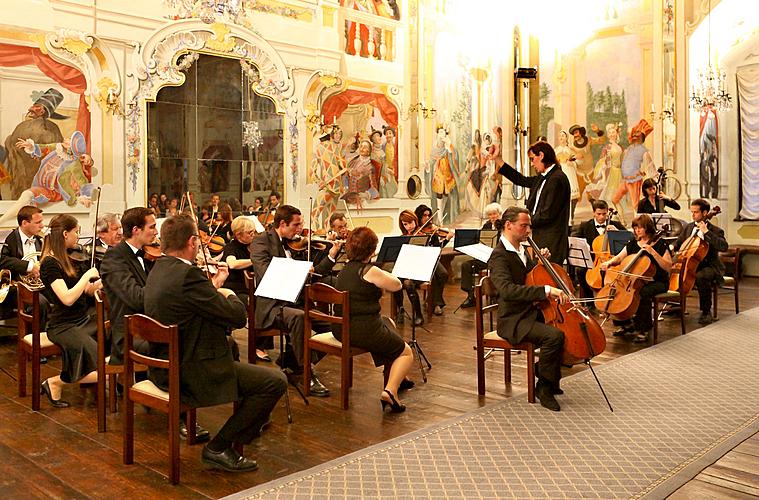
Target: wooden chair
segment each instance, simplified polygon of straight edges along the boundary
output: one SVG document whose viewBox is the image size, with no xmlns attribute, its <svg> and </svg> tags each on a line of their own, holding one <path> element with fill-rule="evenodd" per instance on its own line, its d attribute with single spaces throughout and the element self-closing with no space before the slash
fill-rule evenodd
<svg viewBox="0 0 759 500">
<path fill-rule="evenodd" d="M 107 296 L 102 289 L 95 292 L 97 330 L 97 371 L 98 375 L 97 390 L 98 432 L 106 432 L 106 402 L 111 413 L 117 412 L 117 376 L 124 373 L 124 365 L 112 365 L 108 363 L 109 359 L 106 355 L 106 347 L 110 341 L 111 337 L 110 309 Z M 146 371 L 147 367 L 140 365 L 135 365 L 135 371 Z M 106 401 L 106 380 L 108 380 L 109 396 Z"/>
<path fill-rule="evenodd" d="M 123 441 L 123 464 L 132 464 L 134 452 L 134 402 L 168 413 L 169 443 L 169 457 L 170 461 L 169 476 L 171 484 L 178 484 L 180 471 L 179 442 L 179 419 L 182 412 L 187 412 L 188 445 L 195 444 L 196 414 L 195 409 L 181 403 L 180 394 L 180 360 L 179 337 L 177 324 L 166 326 L 143 314 L 125 315 L 125 327 L 124 367 L 125 407 Z M 169 391 L 165 392 L 148 379 L 134 384 L 135 363 L 149 367 L 167 370 L 169 375 Z M 133 348 L 135 336 L 152 343 L 167 344 L 169 353 L 168 360 L 154 358 L 137 353 Z"/>
<path fill-rule="evenodd" d="M 367 350 L 350 346 L 350 314 L 349 291 L 339 291 L 332 287 L 322 283 L 311 284 L 305 287 L 304 332 L 311 334 L 313 321 L 320 321 L 342 325 L 342 342 L 337 340 L 331 332 L 321 333 L 304 340 L 304 366 L 303 381 L 306 394 L 309 394 L 311 375 L 311 351 L 316 351 L 334 355 L 340 357 L 341 377 L 341 400 L 343 409 L 349 409 L 349 398 L 348 391 L 353 381 L 353 357 L 368 352 Z M 315 308 L 315 304 L 339 305 L 342 309 L 342 317 L 320 311 Z"/>
<path fill-rule="evenodd" d="M 474 286 L 475 302 L 475 315 L 478 395 L 485 395 L 485 349 L 504 349 L 504 382 L 507 387 L 511 384 L 511 350 L 527 351 L 527 371 L 528 403 L 535 403 L 534 386 L 534 366 L 535 360 L 533 343 L 525 342 L 514 345 L 498 335 L 496 331 L 485 332 L 484 319 L 486 314 L 490 316 L 497 311 L 497 300 L 491 300 L 491 304 L 485 305 L 485 296 L 496 299 L 497 293 L 489 276 L 485 276 Z"/>
<path fill-rule="evenodd" d="M 40 361 L 41 357 L 48 357 L 61 354 L 62 350 L 48 339 L 46 332 L 40 332 L 40 290 L 33 290 L 23 283 L 17 283 L 18 319 L 18 389 L 19 397 L 26 397 L 26 369 L 27 359 L 31 361 L 32 375 L 32 409 L 37 412 L 40 408 L 41 365 Z"/>
<path fill-rule="evenodd" d="M 279 337 L 281 334 L 280 330 L 272 328 L 268 329 L 259 329 L 255 328 L 255 318 L 256 296 L 254 295 L 256 287 L 256 281 L 254 273 L 249 270 L 244 270 L 245 279 L 248 289 L 248 302 L 247 306 L 248 312 L 248 363 L 257 364 L 256 347 L 257 339 L 264 337 Z"/>
<path fill-rule="evenodd" d="M 713 310 L 712 315 L 714 320 L 718 319 L 718 298 L 720 290 L 726 290 L 732 292 L 734 296 L 734 309 L 736 314 L 739 314 L 739 297 L 740 265 L 740 248 L 732 248 L 725 252 L 720 252 L 720 258 L 727 270 L 724 280 L 721 284 L 714 283 L 713 288 Z M 732 272 L 732 276 L 727 275 Z"/>
</svg>

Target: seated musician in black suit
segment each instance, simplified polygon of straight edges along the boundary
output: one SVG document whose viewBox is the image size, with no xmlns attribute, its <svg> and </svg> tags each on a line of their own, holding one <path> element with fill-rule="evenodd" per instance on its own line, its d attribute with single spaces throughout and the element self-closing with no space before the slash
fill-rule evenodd
<svg viewBox="0 0 759 500">
<path fill-rule="evenodd" d="M 536 395 L 540 401 L 541 405 L 552 411 L 559 411 L 560 407 L 553 394 L 563 394 L 559 386 L 561 375 L 560 366 L 564 341 L 564 335 L 562 331 L 545 323 L 536 302 L 551 298 L 565 304 L 569 297 L 561 290 L 548 285 L 540 286 L 526 286 L 525 282 L 528 272 L 535 266 L 535 262 L 530 258 L 522 245 L 531 233 L 531 222 L 528 210 L 520 207 L 508 207 L 502 217 L 503 228 L 501 237 L 488 262 L 491 279 L 498 293 L 498 311 L 497 332 L 499 336 L 514 344 L 529 342 L 540 348 L 540 353 L 537 374 Z M 548 256 L 548 249 L 542 249 L 543 254 Z"/>
<path fill-rule="evenodd" d="M 462 290 L 467 292 L 467 298 L 459 307 L 466 308 L 474 307 L 475 303 L 474 292 L 474 283 L 482 270 L 487 269 L 487 264 L 476 259 L 470 259 L 461 264 L 461 275 L 460 286 Z M 497 225 L 500 220 L 503 211 L 499 203 L 492 203 L 485 206 L 484 213 L 487 219 L 480 230 L 498 230 Z"/>
<path fill-rule="evenodd" d="M 593 242 L 598 236 L 602 236 L 606 230 L 625 230 L 624 226 L 620 222 L 610 220 L 608 216 L 608 205 L 606 201 L 602 200 L 595 200 L 592 202 L 593 218 L 581 223 L 577 229 L 571 236 L 584 238 L 592 248 Z M 583 297 L 588 298 L 592 298 L 594 294 L 586 280 L 587 268 L 576 268 L 576 276 L 579 282 L 583 292 Z"/>
<path fill-rule="evenodd" d="M 299 235 L 303 228 L 303 220 L 300 210 L 290 205 L 282 205 L 275 211 L 273 227 L 254 238 L 251 247 L 251 254 L 256 280 L 262 280 L 273 257 L 292 258 L 303 258 L 294 254 L 285 243 Z M 287 302 L 261 297 L 256 300 L 255 327 L 261 329 L 277 328 L 288 332 L 291 345 L 287 351 L 292 354 L 292 359 L 280 360 L 284 368 L 288 368 L 296 375 L 303 370 L 303 362 L 311 362 L 315 360 L 304 360 L 304 335 L 312 333 L 304 331 L 304 312 L 296 306 Z M 335 262 L 335 257 L 343 244 L 336 242 L 329 251 L 328 257 L 320 260 L 314 267 L 314 273 L 323 276 L 328 276 Z M 329 391 L 314 374 L 311 381 L 310 392 L 313 396 L 324 397 L 329 395 Z"/>
<path fill-rule="evenodd" d="M 690 203 L 690 209 L 692 216 L 692 221 L 686 225 L 675 244 L 675 250 L 681 250 L 683 243 L 695 233 L 698 238 L 706 242 L 709 246 L 707 254 L 699 264 L 696 271 L 695 286 L 698 291 L 701 315 L 698 322 L 703 325 L 712 323 L 711 309 L 712 305 L 712 288 L 714 283 L 721 283 L 724 279 L 725 267 L 719 257 L 719 252 L 727 251 L 729 246 L 724 235 L 724 230 L 709 222 L 706 218 L 711 208 L 709 202 L 703 199 L 697 199 Z"/>
<path fill-rule="evenodd" d="M 672 264 L 671 254 L 666 242 L 661 238 L 656 242 L 652 241 L 656 234 L 656 225 L 649 214 L 640 214 L 631 222 L 635 238 L 629 242 L 616 256 L 609 260 L 600 264 L 601 270 L 606 271 L 608 267 L 620 264 L 629 255 L 636 255 L 641 249 L 645 250 L 641 258 L 647 258 L 655 269 L 654 280 L 646 282 L 638 292 L 640 301 L 631 325 L 624 326 L 614 332 L 614 336 L 623 336 L 628 333 L 637 333 L 634 342 L 639 343 L 646 343 L 649 339 L 650 332 L 653 327 L 652 306 L 654 296 L 667 291 L 669 284 L 669 274 Z M 603 304 L 598 304 L 599 309 L 603 309 Z"/>
<path fill-rule="evenodd" d="M 225 263 L 218 264 L 218 272 L 211 281 L 193 262 L 200 246 L 197 225 L 190 216 L 182 215 L 168 218 L 161 227 L 161 244 L 164 255 L 158 259 L 148 277 L 144 292 L 145 313 L 164 324 L 177 324 L 181 340 L 181 396 L 183 403 L 196 407 L 213 406 L 235 401 L 239 403 L 238 407 L 216 435 L 203 449 L 202 462 L 217 468 L 232 472 L 241 472 L 257 469 L 257 463 L 240 455 L 235 449 L 234 444 L 247 445 L 260 434 L 277 402 L 286 391 L 286 380 L 283 374 L 275 370 L 246 363 L 235 362 L 227 340 L 227 328 L 243 328 L 247 320 L 247 307 L 231 290 L 221 287 L 229 272 Z M 161 389 L 168 390 L 168 375 L 165 370 L 151 370 L 148 377 Z M 150 345 L 151 355 L 166 359 L 167 355 L 165 345 Z"/>
</svg>

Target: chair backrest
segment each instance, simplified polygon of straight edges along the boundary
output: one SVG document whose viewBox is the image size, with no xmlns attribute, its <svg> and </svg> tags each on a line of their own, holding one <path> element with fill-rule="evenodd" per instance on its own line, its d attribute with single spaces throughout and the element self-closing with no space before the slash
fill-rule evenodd
<svg viewBox="0 0 759 500">
<path fill-rule="evenodd" d="M 95 291 L 94 295 L 96 306 L 97 340 L 98 359 L 105 359 L 105 345 L 110 335 L 111 326 L 110 315 L 110 308 L 107 296 L 104 291 L 105 290 L 100 289 Z"/>
<path fill-rule="evenodd" d="M 484 329 L 484 317 L 486 313 L 490 316 L 490 325 L 492 330 L 493 323 L 492 315 L 496 310 L 498 306 L 497 298 L 498 294 L 489 276 L 483 276 L 474 288 L 475 302 L 475 316 L 476 338 L 478 344 L 482 343 L 485 332 Z M 485 300 L 486 296 L 490 299 L 490 303 L 486 305 Z"/>
<path fill-rule="evenodd" d="M 127 387 L 131 387 L 132 383 L 135 363 L 154 368 L 166 369 L 169 373 L 169 393 L 172 400 L 179 397 L 179 371 L 180 361 L 178 325 L 165 325 L 143 314 L 134 314 L 125 316 L 125 345 L 124 349 L 125 375 Z M 152 344 L 166 344 L 168 349 L 168 360 L 146 356 L 133 350 L 134 340 L 137 336 Z"/>
<path fill-rule="evenodd" d="M 305 298 L 304 313 L 305 331 L 310 333 L 311 329 L 311 325 L 313 321 L 320 321 L 335 324 L 340 324 L 342 327 L 341 335 L 343 344 L 346 349 L 350 344 L 349 329 L 350 321 L 350 312 L 349 291 L 340 291 L 331 286 L 321 283 L 316 283 L 305 286 Z M 316 308 L 318 305 L 337 306 L 333 309 L 339 309 L 341 315 L 330 314 Z"/>
<path fill-rule="evenodd" d="M 36 342 L 39 343 L 40 321 L 40 291 L 32 289 L 22 282 L 16 283 L 17 292 L 18 324 L 18 334 L 20 339 L 29 334 L 33 334 Z"/>
<path fill-rule="evenodd" d="M 719 252 L 719 257 L 721 261 L 725 266 L 726 270 L 726 275 L 734 277 L 737 281 L 741 277 L 740 260 L 740 249 L 736 248 L 732 248 L 724 252 Z"/>
<path fill-rule="evenodd" d="M 247 269 L 243 271 L 243 272 L 248 291 L 248 302 L 247 306 L 249 323 L 249 328 L 253 328 L 255 317 L 255 305 L 256 299 L 255 295 L 256 285 L 255 273 L 251 270 Z"/>
</svg>

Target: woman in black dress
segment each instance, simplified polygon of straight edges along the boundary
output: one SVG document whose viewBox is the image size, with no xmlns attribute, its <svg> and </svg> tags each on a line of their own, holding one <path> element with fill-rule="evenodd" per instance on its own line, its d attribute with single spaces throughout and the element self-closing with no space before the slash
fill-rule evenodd
<svg viewBox="0 0 759 500">
<path fill-rule="evenodd" d="M 383 291 L 394 292 L 401 290 L 401 282 L 393 275 L 371 264 L 370 260 L 376 249 L 378 241 L 376 234 L 367 227 L 360 227 L 353 230 L 347 240 L 345 248 L 348 260 L 343 269 L 338 275 L 336 288 L 343 291 L 349 291 L 351 315 L 350 321 L 351 345 L 370 351 L 376 366 L 385 366 L 390 363 L 389 375 L 381 397 L 382 408 L 389 406 L 392 412 L 396 413 L 405 411 L 405 406 L 399 401 L 398 390 L 413 386 L 413 382 L 405 378 L 413 362 L 413 355 L 411 349 L 397 332 L 391 320 L 380 315 L 380 301 Z M 341 329 L 338 324 L 333 330 L 334 337 L 341 340 Z"/>
<path fill-rule="evenodd" d="M 653 178 L 648 178 L 643 181 L 642 190 L 644 197 L 639 201 L 636 212 L 639 214 L 643 213 L 648 214 L 664 212 L 665 206 L 677 210 L 682 207 L 674 200 L 662 193 L 656 194 L 656 182 Z"/>
<path fill-rule="evenodd" d="M 52 219 L 49 226 L 50 231 L 44 241 L 40 271 L 40 276 L 45 288 L 43 292 L 52 306 L 48 322 L 47 331 L 49 340 L 60 347 L 63 352 L 63 365 L 61 374 L 47 379 L 42 383 L 41 392 L 45 394 L 53 407 L 69 407 L 69 403 L 60 399 L 63 384 L 78 382 L 83 383 L 93 383 L 97 381 L 96 363 L 97 353 L 96 333 L 97 327 L 95 319 L 89 316 L 86 294 L 91 296 L 102 286 L 97 269 L 87 268 L 69 257 L 68 250 L 77 244 L 80 229 L 76 218 L 66 214 L 59 214 Z"/>
</svg>

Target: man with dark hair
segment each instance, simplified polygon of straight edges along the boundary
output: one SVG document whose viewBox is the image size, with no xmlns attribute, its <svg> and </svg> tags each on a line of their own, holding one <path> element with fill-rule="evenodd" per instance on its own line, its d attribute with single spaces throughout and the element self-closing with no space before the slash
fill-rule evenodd
<svg viewBox="0 0 759 500">
<path fill-rule="evenodd" d="M 616 230 L 625 230 L 624 226 L 620 222 L 610 220 L 608 206 L 607 202 L 603 200 L 595 200 L 591 203 L 593 211 L 593 218 L 581 223 L 577 229 L 573 232 L 572 236 L 577 237 L 584 238 L 592 248 L 593 242 L 598 236 L 604 235 L 607 230 L 611 231 Z M 595 295 L 586 280 L 587 268 L 576 268 L 576 274 L 585 298 L 591 298 Z"/>
<path fill-rule="evenodd" d="M 725 268 L 719 256 L 719 252 L 727 251 L 729 246 L 724 235 L 724 230 L 708 221 L 710 206 L 709 202 L 704 199 L 697 199 L 690 203 L 690 209 L 692 216 L 692 221 L 685 226 L 674 246 L 676 250 L 683 250 L 682 246 L 692 235 L 694 238 L 688 245 L 697 245 L 702 242 L 708 243 L 708 252 L 697 267 L 695 286 L 698 291 L 701 314 L 699 318 L 699 324 L 706 325 L 712 322 L 711 310 L 712 306 L 712 290 L 714 283 L 721 283 L 724 279 Z"/>
<path fill-rule="evenodd" d="M 286 302 L 263 297 L 257 297 L 254 326 L 260 329 L 277 328 L 288 332 L 292 347 L 288 346 L 288 351 L 293 355 L 291 360 L 279 360 L 283 367 L 291 369 L 295 376 L 302 371 L 304 362 L 312 362 L 304 359 L 304 311 L 291 304 Z M 289 258 L 296 258 L 286 245 L 286 240 L 290 240 L 299 235 L 303 227 L 303 219 L 299 209 L 289 205 L 282 205 L 275 212 L 273 227 L 256 237 L 252 242 L 251 255 L 256 279 L 260 282 L 274 257 Z M 337 241 L 331 248 L 328 255 L 315 265 L 314 272 L 325 277 L 331 272 L 337 254 L 343 246 Z M 322 397 L 329 395 L 329 391 L 314 374 L 312 378 L 310 391 L 312 395 Z"/>
<path fill-rule="evenodd" d="M 42 232 L 45 226 L 43 219 L 42 210 L 34 206 L 28 205 L 20 208 L 17 214 L 18 227 L 9 233 L 0 251 L 2 258 L 1 269 L 10 269 L 13 282 L 24 276 L 30 276 L 34 278 L 39 278 L 39 254 L 42 248 Z M 0 314 L 4 317 L 12 314 L 16 304 L 15 288 L 13 287 L 3 302 Z M 41 314 L 40 327 L 44 332 L 46 325 L 48 302 L 44 295 L 40 293 L 40 310 Z"/>
<path fill-rule="evenodd" d="M 540 301 L 550 298 L 565 304 L 569 297 L 561 290 L 550 286 L 525 286 L 526 274 L 535 266 L 522 245 L 530 235 L 531 220 L 528 210 L 520 207 L 509 207 L 502 216 L 503 227 L 500 239 L 488 262 L 492 282 L 498 293 L 498 307 L 497 334 L 515 345 L 524 341 L 533 343 L 540 351 L 537 375 L 536 395 L 540 401 L 541 405 L 553 411 L 559 411 L 560 407 L 553 394 L 563 394 L 559 386 L 561 376 L 560 365 L 564 339 L 564 332 L 544 323 L 542 315 L 536 304 Z M 544 255 L 549 253 L 546 249 L 542 249 Z"/>
<path fill-rule="evenodd" d="M 494 158 L 496 165 L 502 164 L 498 171 L 514 184 L 529 188 L 530 192 L 525 207 L 529 210 L 535 242 L 540 246 L 549 248 L 551 255 L 551 261 L 563 265 L 568 255 L 568 244 L 570 201 L 570 186 L 568 180 L 556 158 L 555 151 L 548 143 L 539 141 L 531 145 L 528 150 L 528 158 L 537 175 L 525 176 L 503 161 L 502 157 Z"/>
<path fill-rule="evenodd" d="M 145 313 L 164 324 L 177 324 L 182 341 L 180 355 L 182 362 L 180 369 L 182 402 L 193 407 L 208 407 L 236 401 L 238 406 L 219 432 L 203 449 L 201 459 L 204 463 L 226 471 L 239 472 L 255 470 L 257 463 L 240 455 L 235 449 L 235 445 L 246 445 L 259 436 L 277 402 L 286 390 L 286 378 L 277 371 L 254 365 L 235 362 L 227 341 L 227 328 L 243 328 L 247 320 L 247 306 L 230 290 L 221 287 L 228 275 L 228 268 L 225 263 L 219 263 L 218 272 L 211 281 L 193 262 L 200 246 L 197 225 L 190 216 L 182 215 L 168 218 L 161 227 L 161 243 L 165 255 L 158 259 L 148 277 L 144 292 Z M 162 390 L 168 390 L 168 375 L 166 370 L 151 370 L 148 377 Z M 168 359 L 165 345 L 150 345 L 151 356 Z"/>
</svg>

